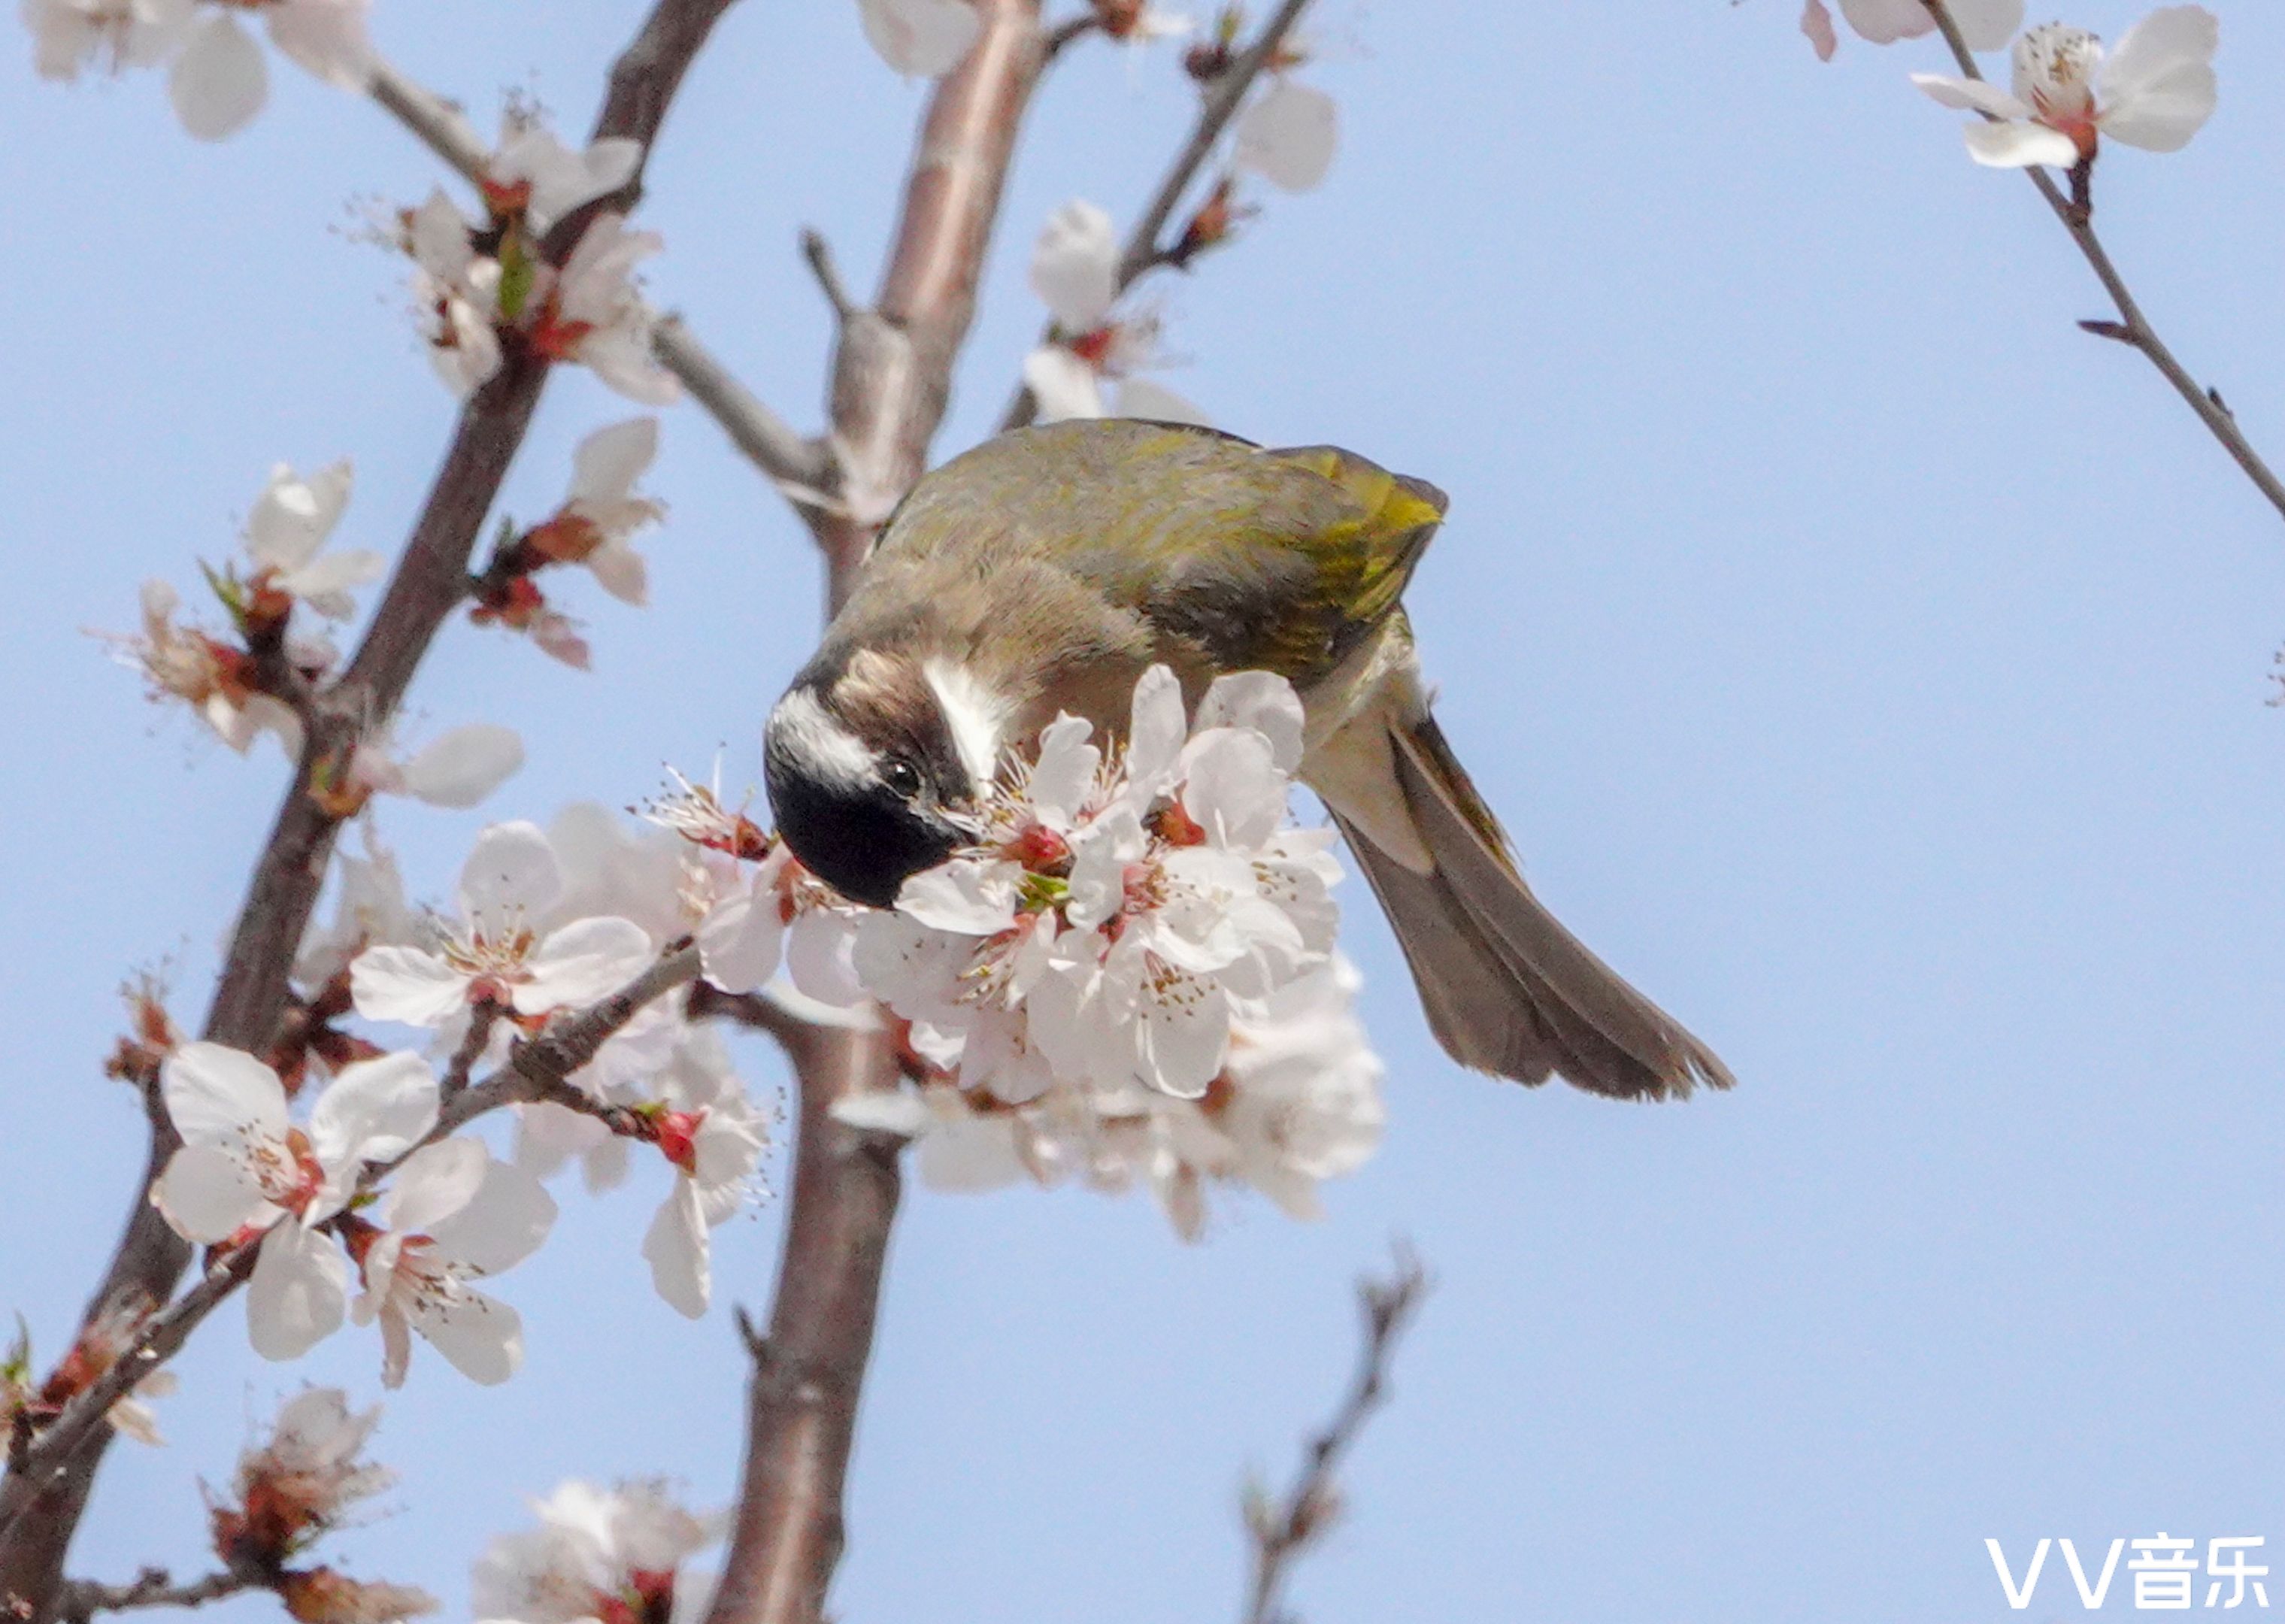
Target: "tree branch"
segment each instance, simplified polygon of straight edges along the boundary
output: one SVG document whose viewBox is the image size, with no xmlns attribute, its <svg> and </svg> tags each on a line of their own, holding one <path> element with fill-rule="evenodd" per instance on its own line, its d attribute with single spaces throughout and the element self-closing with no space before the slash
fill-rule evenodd
<svg viewBox="0 0 2285 1624">
<path fill-rule="evenodd" d="M 1427 1275 L 1408 1248 L 1399 1246 L 1393 1272 L 1386 1278 L 1363 1277 L 1356 1288 L 1365 1331 L 1357 1369 L 1347 1393 L 1329 1424 L 1307 1443 L 1302 1471 L 1292 1487 L 1274 1505 L 1257 1484 L 1249 1487 L 1245 1502 L 1245 1521 L 1253 1546 L 1252 1576 L 1245 1616 L 1245 1624 L 1284 1624 L 1291 1617 L 1279 1606 L 1279 1595 L 1293 1561 L 1332 1524 L 1340 1511 L 1334 1471 L 1375 1410 L 1386 1400 L 1395 1349 L 1427 1289 Z"/>
<path fill-rule="evenodd" d="M 729 437 L 734 446 L 798 506 L 817 504 L 833 482 L 833 462 L 823 441 L 805 437 L 747 388 L 718 358 L 703 347 L 678 313 L 662 318 L 653 328 L 654 352 Z"/>
<path fill-rule="evenodd" d="M 2093 226 L 2090 209 L 2081 201 L 2067 195 L 2044 168 L 2031 167 L 2023 171 L 2077 247 L 2117 310 L 2117 322 L 2081 322 L 2092 333 L 2126 344 L 2142 353 L 2173 388 L 2269 503 L 2285 517 L 2285 486 L 2248 440 L 2217 390 L 2200 385 L 2179 362 L 2147 318 Z M 1982 81 L 1980 69 L 1944 0 L 1923 0 L 1937 24 L 1964 77 Z M 2078 184 L 2085 184 L 2083 165 Z"/>
<path fill-rule="evenodd" d="M 87 1624 L 95 1613 L 155 1607 L 195 1608 L 255 1588 L 249 1581 L 227 1572 L 217 1572 L 189 1583 L 177 1584 L 164 1568 L 144 1568 L 135 1580 L 122 1584 L 108 1584 L 85 1580 L 71 1580 L 65 1582 L 57 1606 L 58 1617 L 67 1624 Z"/>
<path fill-rule="evenodd" d="M 755 1338 L 746 1455 L 728 1553 L 708 1624 L 818 1624 L 843 1547 L 844 1485 L 900 1183 L 897 1141 L 839 1123 L 832 1107 L 852 1094 L 897 1087 L 900 1061 L 891 1032 L 813 1028 L 793 1045 L 799 1114 L 791 1202 L 766 1338 Z M 878 524 L 922 471 L 948 399 L 952 369 L 972 320 L 978 282 L 1018 128 L 1047 55 L 1037 0 L 977 0 L 983 28 L 967 59 L 936 87 L 926 112 L 876 308 L 848 311 L 838 333 L 831 396 L 834 451 L 843 473 L 835 504 L 808 515 L 827 564 L 828 608 L 839 605 L 852 588 Z"/>
<path fill-rule="evenodd" d="M 527 428 L 549 371 L 546 360 L 518 353 L 467 403 L 451 447 L 365 638 L 339 682 L 314 699 L 303 752 L 234 927 L 203 1035 L 255 1054 L 267 1053 L 288 1000 L 288 970 L 321 888 L 339 821 L 309 794 L 314 768 L 395 710 L 436 632 L 461 599 L 474 544 Z M 87 1412 L 72 1441 L 46 1456 L 58 1463 L 37 1474 L 12 1472 L 0 1486 L 0 1599 L 25 1624 L 42 1624 L 53 1616 L 65 1557 L 111 1432 L 99 1421 L 109 1403 Z M 731 0 L 657 0 L 643 28 L 616 66 L 596 136 L 626 136 L 650 145 L 693 56 Z M 189 1261 L 189 1250 L 148 1203 L 148 1191 L 177 1145 L 170 1125 L 154 1121 L 149 1156 L 120 1244 L 82 1322 L 90 1324 L 120 1304 L 165 1300 Z M 621 197 L 639 196 L 640 172 Z"/>
<path fill-rule="evenodd" d="M 1197 120 L 1123 246 L 1114 284 L 1114 294 L 1122 294 L 1147 271 L 1172 262 L 1172 248 L 1159 241 L 1169 219 L 1206 162 L 1252 84 L 1275 59 L 1312 0 L 1284 0 L 1252 44 L 1204 89 Z M 1037 415 L 1037 402 L 1027 384 L 1019 387 L 999 427 L 1004 431 L 1029 425 Z M 1053 342 L 1059 332 L 1052 321 L 1043 329 L 1041 343 Z"/>
</svg>

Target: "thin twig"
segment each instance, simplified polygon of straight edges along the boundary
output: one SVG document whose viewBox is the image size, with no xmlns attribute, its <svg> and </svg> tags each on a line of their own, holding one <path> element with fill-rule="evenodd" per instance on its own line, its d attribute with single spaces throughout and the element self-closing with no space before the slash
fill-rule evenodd
<svg viewBox="0 0 2285 1624">
<path fill-rule="evenodd" d="M 2140 349 L 2179 395 L 2268 502 L 2285 517 L 2285 486 L 2248 440 L 2215 389 L 2198 384 L 2151 326 L 2096 232 L 2085 199 L 2067 195 L 2043 167 L 2032 166 L 2023 171 L 2074 242 L 2117 310 L 2118 322 L 2079 323 L 2087 331 Z M 1980 82 L 1983 76 L 1944 0 L 1923 0 L 1937 24 L 1963 75 Z M 2083 163 L 2074 172 L 2074 189 L 2084 194 L 2089 167 Z"/>
<path fill-rule="evenodd" d="M 445 1074 L 440 1081 L 440 1096 L 448 1101 L 467 1088 L 472 1069 L 486 1050 L 503 1008 L 499 1003 L 489 999 L 473 1008 L 464 1039 L 450 1059 Z"/>
<path fill-rule="evenodd" d="M 801 252 L 838 323 L 846 324 L 861 308 L 849 294 L 828 241 L 816 229 L 805 227 L 800 233 Z"/>
<path fill-rule="evenodd" d="M 1364 1333 L 1356 1371 L 1338 1410 L 1306 1447 L 1303 1468 L 1291 1487 L 1274 1504 L 1259 1485 L 1250 1486 L 1245 1500 L 1245 1522 L 1253 1547 L 1252 1581 L 1244 1617 L 1246 1624 L 1287 1624 L 1291 1617 L 1279 1606 L 1279 1596 L 1293 1561 L 1337 1519 L 1340 1507 L 1334 1471 L 1375 1410 L 1386 1400 L 1394 1351 L 1428 1287 L 1427 1275 L 1409 1248 L 1400 1245 L 1389 1276 L 1361 1278 L 1357 1289 Z"/>
<path fill-rule="evenodd" d="M 1173 263 L 1174 247 L 1160 241 L 1169 220 L 1213 152 L 1222 134 L 1257 78 L 1274 60 L 1312 0 L 1284 0 L 1252 43 L 1204 89 L 1197 118 L 1122 248 L 1114 283 L 1114 295 L 1122 294 L 1150 270 Z M 1002 431 L 1025 427 L 1037 417 L 1038 403 L 1027 384 L 1019 386 L 999 426 Z M 1060 334 L 1052 320 L 1043 330 L 1041 343 L 1053 342 Z"/>
<path fill-rule="evenodd" d="M 146 1567 L 131 1581 L 117 1585 L 77 1579 L 65 1581 L 57 1604 L 58 1616 L 68 1624 L 86 1624 L 96 1613 L 156 1607 L 195 1608 L 255 1588 L 250 1580 L 228 1572 L 215 1572 L 192 1582 L 177 1584 L 164 1568 Z"/>
<path fill-rule="evenodd" d="M 737 448 L 798 506 L 822 502 L 835 478 L 830 451 L 822 440 L 805 436 L 759 399 L 703 345 L 679 314 L 668 314 L 653 326 L 653 349 L 662 364 L 681 381 L 695 401 L 716 421 Z"/>
</svg>

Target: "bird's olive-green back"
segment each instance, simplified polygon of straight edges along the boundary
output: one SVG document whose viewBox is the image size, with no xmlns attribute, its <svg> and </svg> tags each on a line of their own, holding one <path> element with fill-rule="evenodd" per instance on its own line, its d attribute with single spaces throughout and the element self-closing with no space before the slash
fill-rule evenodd
<svg viewBox="0 0 2285 1624">
<path fill-rule="evenodd" d="M 921 481 L 888 525 L 859 596 L 850 608 L 860 620 L 891 598 L 905 609 L 975 591 L 1024 599 L 1008 608 L 1025 612 L 1059 596 L 1053 577 L 1082 584 L 1098 603 L 1142 618 L 1162 647 L 1195 648 L 1214 670 L 1271 669 L 1306 689 L 1389 616 L 1446 506 L 1441 491 L 1333 447 L 1269 451 L 1210 429 L 1113 419 L 1061 423 L 1004 435 L 949 462 Z"/>
</svg>

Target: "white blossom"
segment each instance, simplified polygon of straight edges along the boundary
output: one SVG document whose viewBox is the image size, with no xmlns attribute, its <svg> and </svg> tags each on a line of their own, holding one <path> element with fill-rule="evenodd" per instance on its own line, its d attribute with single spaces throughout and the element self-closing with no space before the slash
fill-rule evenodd
<svg viewBox="0 0 2285 1624">
<path fill-rule="evenodd" d="M 255 584 L 285 592 L 328 618 L 345 619 L 355 610 L 348 589 L 379 579 L 386 568 L 381 553 L 365 549 L 320 554 L 349 501 L 353 481 L 353 465 L 344 458 L 304 480 L 287 464 L 279 463 L 248 517 L 246 548 L 258 571 Z"/>
<path fill-rule="evenodd" d="M 224 744 L 241 755 L 264 733 L 274 736 L 288 757 L 299 757 L 302 742 L 302 726 L 290 706 L 255 686 L 257 678 L 251 655 L 176 618 L 182 601 L 173 586 L 161 579 L 144 582 L 139 595 L 143 630 L 136 636 L 107 637 L 121 661 L 143 673 L 153 700 L 177 700 L 190 706 Z"/>
<path fill-rule="evenodd" d="M 680 397 L 680 384 L 655 356 L 652 333 L 656 318 L 637 290 L 632 276 L 636 264 L 664 248 L 664 239 L 656 232 L 627 231 L 623 216 L 605 211 L 595 217 L 564 264 L 531 337 L 536 349 L 554 358 L 575 360 L 588 366 L 604 384 L 636 401 L 653 405 L 671 404 Z"/>
<path fill-rule="evenodd" d="M 497 1385 L 512 1376 L 523 1357 L 520 1318 L 513 1308 L 472 1288 L 469 1281 L 502 1272 L 537 1251 L 555 1219 L 555 1204 L 530 1173 L 493 1160 L 481 1142 L 455 1138 L 428 1146 L 410 1157 L 392 1179 L 375 1212 L 378 1231 L 360 1230 L 356 1243 L 364 1288 L 353 1308 L 358 1324 L 379 1322 L 384 1344 L 383 1385 L 402 1385 L 411 1355 L 411 1334 L 416 1330 L 462 1373 L 479 1384 Z"/>
<path fill-rule="evenodd" d="M 1323 91 L 1281 75 L 1238 117 L 1236 137 L 1236 161 L 1240 167 L 1259 174 L 1276 186 L 1289 192 L 1303 192 L 1317 187 L 1329 169 L 1339 142 L 1339 114 L 1333 98 Z"/>
<path fill-rule="evenodd" d="M 542 830 L 525 821 L 488 827 L 479 837 L 459 878 L 458 920 L 439 922 L 440 939 L 435 946 L 383 945 L 368 947 L 350 966 L 357 1010 L 366 1018 L 439 1029 L 464 1017 L 472 1006 L 488 1001 L 528 1017 L 599 1000 L 632 980 L 651 961 L 652 942 L 640 926 L 619 917 L 584 917 L 542 933 L 535 923 L 556 901 L 562 886 L 560 865 Z"/>
<path fill-rule="evenodd" d="M 1108 213 L 1086 200 L 1072 200 L 1050 216 L 1036 243 L 1029 273 L 1033 286 L 1055 318 L 1057 336 L 1031 351 L 1022 366 L 1040 422 L 1117 415 L 1203 425 L 1207 420 L 1196 406 L 1165 387 L 1133 375 L 1159 363 L 1160 319 L 1149 310 L 1117 316 L 1119 242 Z M 1116 393 L 1106 396 L 1105 382 L 1116 384 Z"/>
<path fill-rule="evenodd" d="M 639 170 L 643 154 L 641 143 L 624 137 L 603 137 L 577 151 L 567 148 L 545 122 L 534 117 L 512 115 L 505 122 L 500 144 L 485 165 L 484 187 L 487 201 L 500 214 L 522 211 L 534 235 L 544 235 L 554 223 L 583 205 L 623 188 Z"/>
<path fill-rule="evenodd" d="M 1974 160 L 1990 167 L 2069 166 L 2094 156 L 2103 137 L 2151 151 L 2171 152 L 2184 147 L 2212 114 L 2218 89 L 2211 61 L 2218 43 L 2218 20 L 2199 5 L 2163 7 L 2135 25 L 2107 58 L 2095 35 L 2054 23 L 2030 29 L 2014 42 L 2012 93 L 1982 81 L 1926 74 L 1912 75 L 1913 82 L 1941 105 L 1990 115 L 1967 125 L 1963 133 Z"/>
<path fill-rule="evenodd" d="M 495 323 L 500 274 L 499 262 L 474 253 L 470 224 L 440 186 L 417 208 L 404 212 L 397 236 L 398 245 L 413 262 L 412 292 L 433 367 L 456 395 L 464 398 L 499 372 L 503 356 Z"/>
<path fill-rule="evenodd" d="M 1357 973 L 1337 956 L 1233 1021 L 1228 1063 L 1201 1099 L 1186 1101 L 1135 1085 L 1056 1082 L 1036 1098 L 1014 1105 L 946 1081 L 907 1091 L 857 1096 L 836 1106 L 836 1115 L 852 1125 L 914 1139 L 919 1177 L 930 1189 L 954 1192 L 988 1191 L 1027 1180 L 1048 1186 L 1075 1180 L 1103 1192 L 1150 1189 L 1184 1238 L 1197 1239 L 1205 1231 L 1207 1194 L 1216 1184 L 1243 1184 L 1260 1190 L 1296 1219 L 1318 1217 L 1317 1184 L 1362 1165 L 1378 1144 L 1386 1115 L 1378 1088 L 1382 1069 L 1353 1012 Z"/>
<path fill-rule="evenodd" d="M 656 1289 L 671 1307 L 692 1318 L 703 1314 L 711 1296 L 711 1232 L 743 1204 L 766 1142 L 766 1120 L 747 1097 L 713 1027 L 687 1028 L 676 1063 L 664 1079 L 665 1090 L 656 1118 L 659 1148 L 676 1170 L 675 1185 L 658 1210 L 642 1246 Z"/>
<path fill-rule="evenodd" d="M 936 78 L 949 72 L 965 58 L 981 29 L 978 9 L 968 0 L 858 0 L 860 17 L 867 39 L 882 59 L 898 73 L 909 77 Z"/>
<path fill-rule="evenodd" d="M 658 420 L 645 416 L 606 427 L 585 435 L 575 451 L 573 480 L 567 498 L 556 514 L 526 535 L 525 544 L 553 561 L 584 564 L 609 593 L 638 607 L 648 598 L 645 559 L 631 545 L 631 537 L 663 517 L 663 504 L 636 493 L 633 487 L 655 460 L 658 442 Z"/>
<path fill-rule="evenodd" d="M 180 1046 L 161 1066 L 161 1093 L 182 1143 L 153 1188 L 152 1200 L 172 1228 L 192 1242 L 210 1245 L 260 1235 L 260 1248 L 248 1287 L 248 1325 L 254 1346 L 268 1359 L 294 1359 L 340 1326 L 346 1302 L 347 1264 L 332 1239 L 316 1228 L 348 1204 L 365 1164 L 400 1156 L 433 1126 L 438 1108 L 437 1083 L 426 1062 L 411 1054 L 395 1054 L 344 1067 L 318 1096 L 305 1130 L 291 1122 L 285 1090 L 273 1070 L 252 1055 L 212 1042 Z"/>
<path fill-rule="evenodd" d="M 499 1624 L 579 1624 L 585 1620 L 663 1620 L 681 1615 L 679 1572 L 689 1557 L 721 1538 L 720 1518 L 688 1512 L 660 1480 L 623 1483 L 609 1491 L 577 1479 L 562 1483 L 547 1500 L 533 1503 L 538 1527 L 494 1539 L 472 1569 L 470 1599 L 476 1618 Z"/>
<path fill-rule="evenodd" d="M 248 1522 L 247 1509 L 258 1502 L 266 1534 L 281 1540 L 286 1556 L 342 1524 L 354 1505 L 385 1491 L 397 1480 L 395 1471 L 359 1458 L 382 1413 L 377 1405 L 360 1413 L 349 1410 L 346 1393 L 339 1388 L 312 1387 L 295 1394 L 279 1409 L 268 1440 L 240 1454 L 234 1478 L 235 1506 L 216 1509 L 218 1526 L 232 1518 Z"/>
</svg>

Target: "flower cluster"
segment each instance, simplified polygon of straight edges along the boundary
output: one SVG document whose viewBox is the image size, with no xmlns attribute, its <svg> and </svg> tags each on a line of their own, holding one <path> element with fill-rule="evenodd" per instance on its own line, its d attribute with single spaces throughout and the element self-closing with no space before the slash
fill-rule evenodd
<svg viewBox="0 0 2285 1624">
<path fill-rule="evenodd" d="M 1262 671 L 1222 678 L 1208 691 L 1192 734 L 1172 671 L 1154 666 L 1136 686 L 1127 750 L 1105 756 L 1085 721 L 1065 716 L 1043 731 L 1037 759 L 985 807 L 980 843 L 907 883 L 895 908 L 866 917 L 856 938 L 856 965 L 869 989 L 913 1024 L 915 1048 L 971 1087 L 1013 1104 L 1037 1098 L 1056 1080 L 1116 1087 L 1134 1082 L 1181 1098 L 1201 1098 L 1227 1062 L 1232 1019 L 1328 961 L 1336 923 L 1331 832 L 1286 827 L 1289 781 L 1301 757 L 1302 709 L 1287 684 Z"/>
<path fill-rule="evenodd" d="M 1378 1087 L 1382 1070 L 1355 1014 L 1355 970 L 1339 956 L 1232 1020 L 1228 1061 L 1201 1097 L 1189 1101 L 1135 1085 L 1055 1085 L 1035 1100 L 1013 1106 L 942 1075 L 907 1093 L 859 1096 L 836 1111 L 852 1125 L 915 1139 L 920 1177 L 930 1188 L 952 1191 L 989 1190 L 1028 1180 L 1047 1187 L 1072 1181 L 1107 1193 L 1150 1189 L 1184 1239 L 1198 1240 L 1206 1229 L 1206 1190 L 1216 1182 L 1251 1185 L 1297 1220 L 1318 1217 L 1317 1182 L 1360 1167 L 1377 1147 L 1386 1116 Z"/>
<path fill-rule="evenodd" d="M 356 1011 L 365 1019 L 429 1029 L 440 1053 L 458 1054 L 477 1040 L 476 1064 L 498 1065 L 515 1035 L 541 1032 L 556 1013 L 592 1004 L 633 980 L 669 943 L 706 928 L 734 967 L 739 931 L 707 922 L 725 903 L 750 897 L 750 881 L 733 859 L 717 854 L 712 867 L 685 855 L 682 843 L 660 836 L 661 852 L 624 836 L 601 808 L 577 808 L 559 820 L 554 836 L 528 822 L 495 825 L 481 834 L 460 876 L 458 913 L 413 921 L 393 939 L 363 938 L 347 969 Z M 585 1162 L 591 1188 L 609 1188 L 624 1176 L 626 1139 L 655 1144 L 675 1174 L 642 1248 L 661 1295 L 683 1314 L 703 1314 L 710 1297 L 710 1232 L 742 1205 L 766 1145 L 766 1118 L 747 1096 L 717 1032 L 687 1021 L 682 999 L 669 998 L 637 1014 L 569 1081 L 596 1106 L 616 1108 L 616 1118 L 547 1102 L 522 1106 L 516 1166 L 528 1177 L 547 1177 L 577 1155 Z M 759 983 L 736 977 L 718 956 L 714 973 L 739 992 Z M 771 955 L 758 977 L 774 968 L 775 915 L 771 912 Z"/>
<path fill-rule="evenodd" d="M 186 703 L 230 748 L 242 753 L 264 733 L 277 738 L 287 755 L 299 757 L 303 739 L 298 699 L 333 672 L 340 656 L 329 639 L 305 621 L 342 622 L 356 612 L 352 589 L 377 581 L 386 568 L 381 554 L 365 549 L 326 550 L 353 492 L 354 467 L 344 458 L 304 478 L 287 464 L 276 465 L 245 522 L 242 559 L 204 569 L 207 584 L 232 623 L 228 635 L 181 621 L 182 598 L 166 581 L 147 581 L 141 592 L 143 627 L 139 636 L 111 639 L 123 659 L 144 675 L 153 699 Z M 374 793 L 400 794 L 447 808 L 474 806 L 522 765 L 522 744 L 512 729 L 477 723 L 447 732 L 406 758 L 397 757 L 386 726 L 365 737 L 344 759 L 314 763 L 310 792 L 335 816 L 349 817 Z"/>
<path fill-rule="evenodd" d="M 721 1518 L 694 1514 L 682 1507 L 663 1481 L 625 1482 L 608 1490 L 577 1479 L 563 1482 L 547 1500 L 533 1502 L 538 1527 L 495 1539 L 472 1569 L 471 1599 L 476 1617 L 505 1624 L 667 1624 L 670 1620 L 697 1616 L 704 1580 L 682 1571 L 689 1557 L 721 1538 Z"/>
<path fill-rule="evenodd" d="M 267 100 L 268 72 L 263 51 L 238 20 L 240 12 L 261 14 L 273 45 L 318 78 L 358 92 L 369 87 L 375 59 L 366 27 L 367 0 L 220 0 L 202 6 L 191 0 L 23 0 L 22 16 L 34 38 L 35 67 L 43 77 L 69 82 L 94 64 L 117 70 L 171 61 L 169 97 L 187 132 L 204 140 L 225 138 L 252 120 Z"/>
<path fill-rule="evenodd" d="M 344 1066 L 318 1094 L 304 1125 L 296 1123 L 278 1073 L 253 1055 L 210 1041 L 181 1045 L 161 1067 L 161 1095 L 182 1143 L 153 1188 L 152 1199 L 170 1225 L 188 1240 L 228 1249 L 255 1248 L 247 1296 L 249 1333 L 256 1351 L 271 1359 L 294 1359 L 342 1326 L 353 1264 L 364 1286 L 355 1308 L 359 1323 L 381 1322 L 386 1384 L 403 1382 L 415 1329 L 473 1380 L 504 1381 L 522 1361 L 521 1325 L 513 1309 L 476 1291 L 468 1282 L 508 1268 L 538 1248 L 554 1220 L 554 1204 L 530 1176 L 493 1159 L 476 1140 L 431 1138 L 441 1104 L 436 1075 L 420 1056 L 398 1052 Z M 370 1220 L 350 1206 L 365 1194 L 370 1167 L 396 1169 Z"/>
<path fill-rule="evenodd" d="M 456 394 L 466 396 L 497 373 L 511 344 L 546 359 L 585 364 L 609 388 L 645 404 L 667 404 L 679 398 L 679 386 L 652 353 L 654 316 L 633 281 L 634 267 L 664 246 L 656 233 L 630 231 L 623 216 L 607 209 L 594 214 L 559 265 L 544 250 L 555 226 L 624 185 L 640 169 L 640 144 L 613 137 L 573 153 L 529 114 L 513 114 L 480 186 L 486 218 L 471 222 L 442 188 L 397 218 L 390 239 L 415 264 L 412 288 L 433 365 Z"/>
<path fill-rule="evenodd" d="M 2161 8 L 2130 29 L 2108 57 L 2094 34 L 2057 23 L 2034 27 L 2016 38 L 2012 53 L 2012 91 L 1977 79 L 1916 73 L 1912 82 L 1940 105 L 1983 115 L 1962 131 L 1975 161 L 1995 168 L 2071 167 L 2094 160 L 2105 137 L 2151 151 L 2171 152 L 2184 147 L 2215 110 L 2218 82 L 2211 63 L 2218 43 L 2218 20 L 2199 5 Z"/>
</svg>

